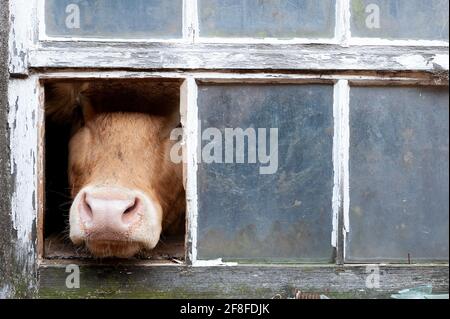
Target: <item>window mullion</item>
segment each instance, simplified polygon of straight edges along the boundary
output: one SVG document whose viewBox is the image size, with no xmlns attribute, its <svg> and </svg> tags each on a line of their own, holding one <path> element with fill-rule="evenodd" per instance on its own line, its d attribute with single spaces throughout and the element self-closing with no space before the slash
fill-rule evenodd
<svg viewBox="0 0 450 319">
<path fill-rule="evenodd" d="M 198 18 L 197 0 L 184 0 L 183 7 L 183 38 L 189 43 L 193 43 L 197 42 L 198 36 L 199 27 Z"/>
<path fill-rule="evenodd" d="M 333 221 L 332 244 L 336 250 L 336 264 L 343 264 L 345 256 L 345 239 L 349 224 L 348 220 L 349 198 L 349 130 L 349 84 L 348 80 L 340 80 L 335 84 L 334 91 L 334 103 L 333 107 L 334 125 L 333 157 L 334 175 L 333 198 Z"/>
<path fill-rule="evenodd" d="M 336 0 L 336 11 L 335 34 L 335 41 L 343 46 L 349 46 L 349 42 L 351 38 L 350 19 L 350 0 Z"/>
<path fill-rule="evenodd" d="M 184 132 L 183 135 L 183 181 L 186 193 L 186 224 L 186 263 L 190 265 L 195 264 L 197 257 L 197 219 L 198 211 L 197 200 L 198 196 L 197 189 L 198 137 L 199 132 L 198 117 L 197 94 L 198 89 L 196 81 L 193 77 L 188 77 L 182 85 L 180 95 L 181 120 Z"/>
</svg>

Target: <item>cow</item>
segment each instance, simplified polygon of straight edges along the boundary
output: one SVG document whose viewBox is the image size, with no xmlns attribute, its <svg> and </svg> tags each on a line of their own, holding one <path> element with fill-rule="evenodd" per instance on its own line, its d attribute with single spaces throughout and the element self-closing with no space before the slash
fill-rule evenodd
<svg viewBox="0 0 450 319">
<path fill-rule="evenodd" d="M 179 125 L 178 91 L 171 86 L 140 82 L 123 83 L 111 81 L 99 82 L 65 82 L 48 84 L 46 91 L 46 114 L 49 119 L 71 125 L 72 131 L 69 143 L 68 176 L 72 202 L 69 215 L 70 240 L 76 245 L 85 246 L 93 256 L 100 258 L 110 257 L 129 258 L 142 251 L 154 249 L 160 239 L 161 234 L 181 234 L 184 230 L 185 195 L 182 177 L 182 164 L 170 160 L 170 150 L 177 141 L 170 140 L 170 132 Z M 155 95 L 155 90 L 167 90 L 163 94 Z"/>
</svg>

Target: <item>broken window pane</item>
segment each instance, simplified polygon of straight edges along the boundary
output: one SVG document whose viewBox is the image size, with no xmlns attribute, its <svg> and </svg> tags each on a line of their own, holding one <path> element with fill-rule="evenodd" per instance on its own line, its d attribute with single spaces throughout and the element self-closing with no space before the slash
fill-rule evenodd
<svg viewBox="0 0 450 319">
<path fill-rule="evenodd" d="M 293 38 L 297 37 L 312 38 L 330 38 L 334 37 L 335 13 L 335 0 L 324 0 L 320 1 L 312 0 L 230 0 L 199 0 L 200 37 L 246 37 L 265 38 L 269 37 L 282 38 Z"/>
<path fill-rule="evenodd" d="M 444 0 L 351 0 L 351 27 L 352 35 L 356 37 L 366 37 L 392 39 L 435 40 L 441 40 L 448 41 L 449 37 L 449 0 Z"/>
<path fill-rule="evenodd" d="M 106 1 L 98 0 L 45 0 L 45 18 L 46 32 L 47 36 L 68 37 L 122 38 L 144 39 L 149 38 L 182 38 L 182 0 L 172 0 L 168 1 L 158 0 L 110 0 Z"/>
<path fill-rule="evenodd" d="M 350 229 L 347 239 L 347 261 L 388 261 L 403 262 L 423 260 L 448 260 L 449 248 L 449 101 L 448 88 L 404 87 L 353 87 L 351 91 L 350 120 L 350 209 L 349 213 Z"/>
<path fill-rule="evenodd" d="M 248 260 L 283 262 L 297 261 L 308 262 L 333 262 L 333 249 L 331 244 L 333 168 L 332 159 L 333 125 L 333 85 L 239 85 L 229 84 L 225 85 L 200 85 L 199 90 L 199 115 L 203 134 L 201 163 L 198 168 L 198 259 Z M 237 128 L 244 130 L 251 138 L 245 139 L 244 158 L 233 158 L 232 163 L 224 163 L 229 153 L 226 131 Z M 258 154 L 260 150 L 273 155 L 269 162 Z M 271 137 L 275 136 L 270 129 L 278 129 L 278 147 Z M 217 155 L 213 161 L 209 154 Z M 211 151 L 211 142 L 216 148 Z"/>
</svg>

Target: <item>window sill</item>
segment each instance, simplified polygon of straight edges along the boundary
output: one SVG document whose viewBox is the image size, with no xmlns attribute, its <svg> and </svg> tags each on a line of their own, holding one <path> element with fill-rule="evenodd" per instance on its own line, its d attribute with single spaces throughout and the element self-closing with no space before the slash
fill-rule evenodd
<svg viewBox="0 0 450 319">
<path fill-rule="evenodd" d="M 379 265 L 380 283 L 379 288 L 368 288 L 366 282 L 372 265 L 347 265 L 343 266 L 327 265 L 245 265 L 226 267 L 195 267 L 171 264 L 119 264 L 115 263 L 106 265 L 80 264 L 80 289 L 69 289 L 65 287 L 66 278 L 65 265 L 75 261 L 44 261 L 39 268 L 39 298 L 85 298 L 89 297 L 108 298 L 226 298 L 291 298 L 297 289 L 306 293 L 323 294 L 331 298 L 389 298 L 391 294 L 396 293 L 400 290 L 429 284 L 433 285 L 433 293 L 448 293 L 448 264 L 434 265 Z"/>
</svg>

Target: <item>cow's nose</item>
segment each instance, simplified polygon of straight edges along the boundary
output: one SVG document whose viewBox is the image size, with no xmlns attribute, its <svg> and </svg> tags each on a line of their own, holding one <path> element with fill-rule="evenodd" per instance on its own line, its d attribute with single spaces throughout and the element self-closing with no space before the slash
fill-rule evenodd
<svg viewBox="0 0 450 319">
<path fill-rule="evenodd" d="M 123 234 L 134 224 L 139 220 L 139 213 L 140 201 L 138 197 L 131 196 L 127 196 L 123 194 L 103 192 L 104 193 L 96 193 L 86 192 L 81 200 L 79 210 L 81 220 L 86 230 L 91 233 L 108 234 L 114 233 L 118 235 Z"/>
</svg>

